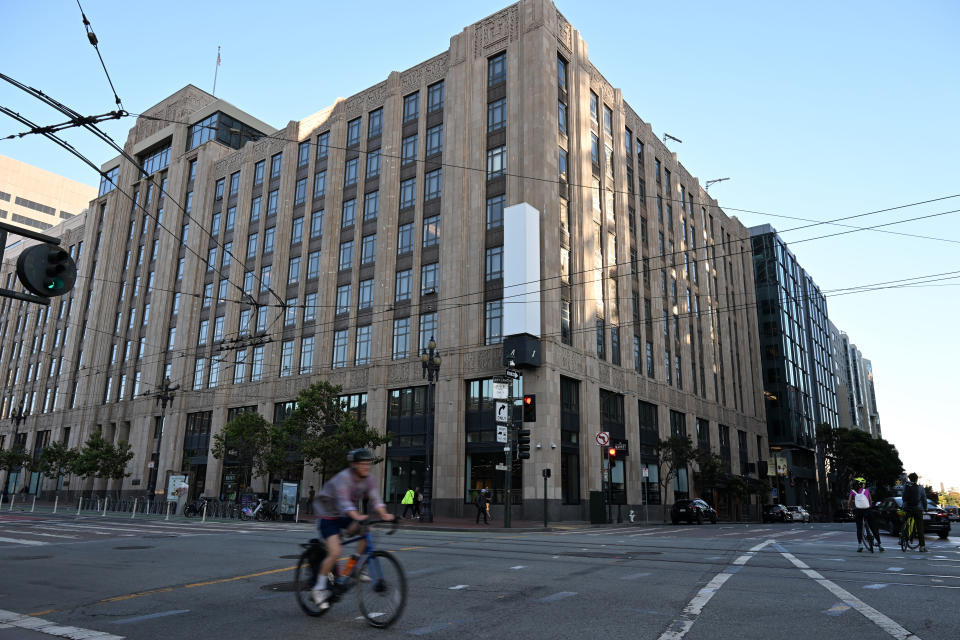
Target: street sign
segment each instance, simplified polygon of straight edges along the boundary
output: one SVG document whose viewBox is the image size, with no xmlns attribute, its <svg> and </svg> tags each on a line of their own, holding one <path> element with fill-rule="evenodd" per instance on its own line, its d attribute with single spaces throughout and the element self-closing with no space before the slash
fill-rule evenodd
<svg viewBox="0 0 960 640">
<path fill-rule="evenodd" d="M 642 470 L 642 475 L 645 479 L 649 477 L 649 468 L 645 465 Z"/>
<path fill-rule="evenodd" d="M 503 402 L 497 401 L 495 404 L 495 412 L 496 422 L 499 423 L 505 424 L 509 423 L 509 413 L 508 406 L 507 402 Z"/>
<path fill-rule="evenodd" d="M 629 449 L 628 440 L 623 439 L 611 438 L 610 446 L 616 450 L 618 457 L 624 457 L 629 456 Z"/>
<path fill-rule="evenodd" d="M 595 437 L 596 443 L 600 446 L 606 446 L 610 441 L 610 437 L 609 432 L 598 432 Z"/>
<path fill-rule="evenodd" d="M 504 425 L 497 425 L 497 442 L 504 443 L 508 443 L 508 427 Z"/>
<path fill-rule="evenodd" d="M 495 464 L 495 469 L 499 471 L 505 471 L 508 469 L 507 468 L 506 464 Z"/>
<path fill-rule="evenodd" d="M 492 397 L 496 400 L 506 400 L 509 396 L 510 386 L 509 382 L 500 383 L 496 381 L 492 383 Z"/>
<path fill-rule="evenodd" d="M 505 371 L 505 376 L 514 380 L 521 378 L 520 377 L 520 372 L 514 369 L 507 368 Z"/>
<path fill-rule="evenodd" d="M 511 451 L 511 447 L 508 445 L 503 448 L 504 452 L 508 453 Z"/>
</svg>

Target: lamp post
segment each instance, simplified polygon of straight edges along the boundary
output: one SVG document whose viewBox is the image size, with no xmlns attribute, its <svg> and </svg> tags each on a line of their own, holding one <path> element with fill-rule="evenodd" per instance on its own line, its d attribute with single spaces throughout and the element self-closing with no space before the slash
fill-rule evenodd
<svg viewBox="0 0 960 640">
<path fill-rule="evenodd" d="M 179 389 L 180 385 L 172 385 L 168 377 L 163 380 L 161 388 L 149 395 L 155 395 L 157 404 L 161 405 L 161 415 L 160 428 L 156 436 L 156 442 L 151 458 L 153 465 L 151 469 L 147 487 L 148 499 L 152 501 L 155 495 L 157 481 L 159 469 L 159 458 L 165 419 L 165 410 L 168 403 L 172 402 L 173 396 L 173 391 Z"/>
<path fill-rule="evenodd" d="M 11 411 L 10 418 L 14 426 L 14 430 L 12 436 L 11 451 L 15 450 L 17 446 L 17 438 L 19 425 L 25 421 L 29 413 L 25 406 L 25 398 L 24 402 L 19 409 Z M 6 486 L 10 484 L 10 477 L 14 472 L 10 468 L 3 491 L 4 495 L 7 495 Z M 14 493 L 16 493 L 16 485 L 19 481 L 19 476 L 22 470 L 22 464 L 19 471 L 17 471 L 16 480 L 12 488 Z"/>
<path fill-rule="evenodd" d="M 426 434 L 425 451 L 425 474 L 423 490 L 423 499 L 421 519 L 425 522 L 433 522 L 432 501 L 432 463 L 434 426 L 436 421 L 434 403 L 435 394 L 434 389 L 441 365 L 440 355 L 436 351 L 436 342 L 432 336 L 427 347 L 423 351 L 421 357 L 423 376 L 429 381 L 428 398 L 428 405 L 431 417 L 429 427 Z"/>
</svg>

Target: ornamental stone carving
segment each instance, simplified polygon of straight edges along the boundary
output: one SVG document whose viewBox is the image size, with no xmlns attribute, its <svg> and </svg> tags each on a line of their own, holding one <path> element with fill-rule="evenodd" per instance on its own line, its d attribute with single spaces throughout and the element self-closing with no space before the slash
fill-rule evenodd
<svg viewBox="0 0 960 640">
<path fill-rule="evenodd" d="M 280 139 L 269 137 L 265 137 L 252 144 L 253 146 L 252 152 L 254 157 L 257 158 L 273 154 L 277 152 L 282 151 L 285 141 Z M 279 131 L 278 135 L 282 133 Z"/>
<path fill-rule="evenodd" d="M 221 159 L 214 163 L 214 176 L 223 176 L 234 173 L 242 168 L 243 160 L 243 155 L 241 152 L 237 152 Z"/>
<path fill-rule="evenodd" d="M 198 95 L 186 95 L 167 103 L 159 105 L 139 118 L 134 128 L 133 134 L 130 138 L 133 144 L 152 135 L 166 127 L 172 124 L 186 124 L 188 116 L 209 102 Z"/>
<path fill-rule="evenodd" d="M 559 42 L 568 52 L 572 53 L 572 29 L 570 23 L 557 11 L 557 18 L 558 25 L 557 36 Z"/>
<path fill-rule="evenodd" d="M 475 57 L 482 57 L 489 49 L 501 48 L 509 42 L 517 41 L 519 32 L 519 6 L 515 4 L 501 11 L 476 25 L 474 39 Z"/>
</svg>

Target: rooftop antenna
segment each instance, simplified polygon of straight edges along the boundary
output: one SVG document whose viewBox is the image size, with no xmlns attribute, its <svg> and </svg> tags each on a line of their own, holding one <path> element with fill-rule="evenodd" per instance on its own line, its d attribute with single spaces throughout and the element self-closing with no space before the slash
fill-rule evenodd
<svg viewBox="0 0 960 640">
<path fill-rule="evenodd" d="M 663 133 L 663 141 L 665 145 L 668 139 L 669 139 L 674 141 L 678 143 L 683 143 L 681 142 L 683 141 L 678 138 L 667 133 Z"/>
<path fill-rule="evenodd" d="M 710 186 L 716 183 L 724 181 L 730 179 L 727 177 L 724 178 L 716 179 L 706 181 L 705 186 L 705 190 L 709 190 Z"/>
</svg>

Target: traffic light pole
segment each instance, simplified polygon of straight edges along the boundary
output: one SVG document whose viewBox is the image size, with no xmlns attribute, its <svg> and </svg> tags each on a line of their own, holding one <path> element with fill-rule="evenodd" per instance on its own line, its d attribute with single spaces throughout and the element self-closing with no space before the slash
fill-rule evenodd
<svg viewBox="0 0 960 640">
<path fill-rule="evenodd" d="M 61 239 L 36 232 L 2 222 L 0 222 L 0 261 L 2 261 L 8 233 L 10 233 L 42 242 L 58 246 L 61 244 Z M 9 290 L 4 288 L 0 288 L 0 297 L 6 297 L 49 306 L 50 298 Z"/>
<path fill-rule="evenodd" d="M 511 528 L 512 520 L 512 505 L 511 500 L 512 478 L 513 454 L 512 448 L 514 427 L 513 421 L 514 415 L 514 405 L 511 385 L 508 397 L 509 429 L 508 442 L 505 448 L 506 469 L 505 473 L 504 528 Z"/>
</svg>

